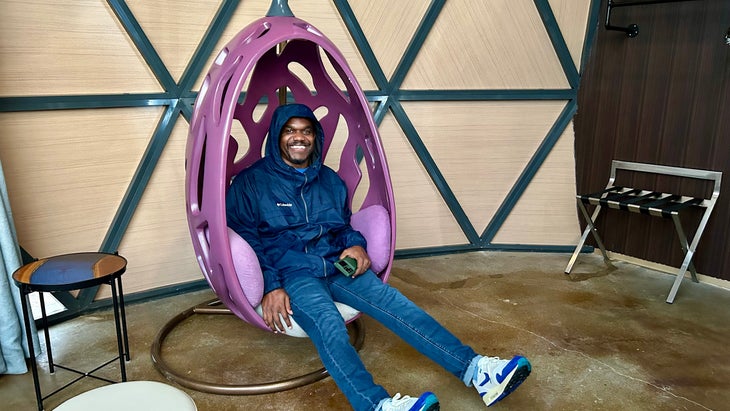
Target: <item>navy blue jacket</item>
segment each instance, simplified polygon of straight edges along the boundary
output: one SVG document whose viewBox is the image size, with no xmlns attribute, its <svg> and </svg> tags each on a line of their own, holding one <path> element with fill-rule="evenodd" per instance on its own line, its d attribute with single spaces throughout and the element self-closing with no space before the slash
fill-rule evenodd
<svg viewBox="0 0 730 411">
<path fill-rule="evenodd" d="M 343 250 L 356 245 L 367 247 L 364 237 L 350 226 L 351 212 L 347 205 L 347 190 L 345 184 L 333 170 L 322 163 L 320 154 L 324 143 L 324 137 L 321 125 L 309 108 L 300 104 L 279 106 L 273 115 L 267 140 L 265 156 L 235 177 L 226 197 L 227 225 L 250 244 L 258 257 L 264 277 L 264 294 L 281 287 L 284 276 L 302 275 L 320 277 L 340 275 L 333 265 Z M 302 173 L 284 162 L 279 152 L 279 135 L 284 125 L 292 117 L 308 118 L 313 122 L 316 134 L 316 146 L 308 169 Z"/>
</svg>

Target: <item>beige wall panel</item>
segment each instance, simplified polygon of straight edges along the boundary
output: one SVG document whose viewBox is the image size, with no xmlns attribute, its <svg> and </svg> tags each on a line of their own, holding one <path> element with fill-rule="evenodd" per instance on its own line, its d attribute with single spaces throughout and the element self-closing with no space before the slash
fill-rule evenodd
<svg viewBox="0 0 730 411">
<path fill-rule="evenodd" d="M 545 137 L 566 103 L 558 101 L 486 101 L 482 102 L 453 102 L 425 103 L 415 102 L 403 104 L 425 144 L 461 205 L 479 234 L 484 230 Z"/>
<path fill-rule="evenodd" d="M 126 2 L 157 52 L 174 78 L 179 81 L 185 69 L 211 23 L 221 3 L 219 0 L 157 0 L 153 1 L 145 0 L 127 0 Z"/>
<path fill-rule="evenodd" d="M 0 4 L 0 15 L 2 19 L 0 26 L 0 95 L 5 96 L 18 96 L 157 92 L 161 89 L 153 74 L 139 54 L 105 1 L 101 0 L 71 0 L 57 1 L 35 0 L 2 0 Z"/>
<path fill-rule="evenodd" d="M 574 150 L 574 131 L 571 123 L 566 129 L 514 208 L 495 237 L 492 243 L 555 245 L 573 245 L 577 243 L 580 236 L 575 196 L 576 192 Z"/>
<path fill-rule="evenodd" d="M 394 72 L 417 28 L 424 16 L 431 2 L 430 0 L 395 1 L 389 0 L 356 0 L 350 2 L 354 13 L 385 75 L 390 78 Z"/>
<path fill-rule="evenodd" d="M 402 249 L 451 245 L 468 243 L 468 241 L 419 160 L 401 129 L 391 114 L 384 119 L 380 129 L 380 133 L 387 159 L 393 185 L 397 216 L 396 249 Z"/>
<path fill-rule="evenodd" d="M 432 31 L 429 35 L 402 86 L 406 89 L 515 89 L 568 88 L 567 80 L 536 8 L 532 0 L 491 0 L 482 2 L 470 1 L 450 1 L 446 3 Z"/>
<path fill-rule="evenodd" d="M 0 150 L 20 245 L 34 256 L 41 257 L 71 252 L 98 250 L 116 212 L 161 114 L 160 107 L 11 113 L 0 114 Z"/>
<path fill-rule="evenodd" d="M 365 64 L 339 15 L 338 11 L 331 0 L 299 0 L 290 2 L 290 7 L 295 16 L 308 22 L 321 31 L 329 40 L 333 42 L 344 56 L 362 88 L 367 90 L 376 88 Z M 254 21 L 265 16 L 271 4 L 271 0 L 252 0 L 242 2 L 236 10 L 235 14 L 222 34 L 221 39 L 213 49 L 213 53 L 208 59 L 201 74 L 196 83 L 194 89 L 198 90 L 215 57 L 232 38 L 245 27 Z"/>
<path fill-rule="evenodd" d="M 188 124 L 184 119 L 179 118 L 147 186 L 120 244 L 119 251 L 128 261 L 127 271 L 124 277 L 125 292 L 131 293 L 148 290 L 169 285 L 199 280 L 204 278 L 196 259 L 188 229 L 185 202 L 184 182 L 185 178 L 185 152 Z"/>
<path fill-rule="evenodd" d="M 591 2 L 588 0 L 581 1 L 571 0 L 549 0 L 549 2 L 572 57 L 576 67 L 580 67 L 580 62 L 582 55 L 588 18 Z"/>
</svg>

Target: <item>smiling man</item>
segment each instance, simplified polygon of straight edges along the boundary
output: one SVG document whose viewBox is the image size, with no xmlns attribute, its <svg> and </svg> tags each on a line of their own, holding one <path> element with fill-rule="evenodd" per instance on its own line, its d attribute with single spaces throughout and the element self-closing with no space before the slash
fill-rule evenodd
<svg viewBox="0 0 730 411">
<path fill-rule="evenodd" d="M 304 168 L 309 166 L 311 155 L 315 146 L 315 132 L 311 121 L 307 118 L 291 117 L 282 128 L 280 138 L 280 153 L 284 162 L 295 168 Z"/>
<path fill-rule="evenodd" d="M 324 135 L 321 125 L 309 108 L 299 103 L 277 107 L 272 117 L 267 144 L 266 156 L 236 176 L 227 194 L 226 203 L 228 225 L 251 245 L 258 257 L 264 277 L 264 296 L 261 304 L 263 321 L 275 332 L 286 332 L 293 318 L 309 336 L 318 351 L 324 365 L 353 408 L 358 411 L 436 411 L 441 407 L 436 395 L 427 391 L 418 397 L 391 395 L 383 387 L 375 383 L 350 341 L 345 323 L 334 303 L 341 302 L 377 320 L 426 356 L 463 381 L 467 387 L 474 386 L 486 405 L 490 406 L 503 398 L 521 384 L 531 371 L 530 361 L 520 355 L 507 360 L 479 355 L 470 347 L 462 343 L 428 314 L 393 287 L 382 282 L 370 268 L 365 238 L 350 226 L 351 211 L 347 205 L 347 188 L 334 170 L 324 165 L 321 157 Z M 344 256 L 354 258 L 358 266 L 350 276 L 342 275 L 333 264 Z"/>
</svg>

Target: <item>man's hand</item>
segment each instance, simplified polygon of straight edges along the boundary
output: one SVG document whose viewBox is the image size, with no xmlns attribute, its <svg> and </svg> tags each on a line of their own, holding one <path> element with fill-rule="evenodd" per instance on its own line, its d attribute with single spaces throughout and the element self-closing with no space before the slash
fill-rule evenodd
<svg viewBox="0 0 730 411">
<path fill-rule="evenodd" d="M 289 296 L 283 288 L 278 288 L 264 295 L 262 302 L 262 309 L 263 319 L 265 323 L 272 331 L 286 333 L 286 328 L 291 328 L 291 321 L 289 317 L 293 312 L 291 309 Z M 281 320 L 282 317 L 287 326 L 285 327 Z"/>
<path fill-rule="evenodd" d="M 349 257 L 354 258 L 357 262 L 357 268 L 355 272 L 351 277 L 353 278 L 363 273 L 370 268 L 371 262 L 369 257 L 366 251 L 363 247 L 359 246 L 354 246 L 344 250 L 340 255 L 339 258 Z"/>
</svg>

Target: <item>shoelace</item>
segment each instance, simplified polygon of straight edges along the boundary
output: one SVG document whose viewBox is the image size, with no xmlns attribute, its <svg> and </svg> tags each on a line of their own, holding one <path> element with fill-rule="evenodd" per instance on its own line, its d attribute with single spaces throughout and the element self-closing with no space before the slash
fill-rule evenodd
<svg viewBox="0 0 730 411">
<path fill-rule="evenodd" d="M 501 365 L 500 363 L 503 361 L 500 357 L 488 357 L 486 362 L 486 366 L 483 368 L 477 367 L 473 381 L 474 385 L 483 385 L 487 383 L 493 379 L 490 373 L 496 373 L 496 366 Z M 484 379 L 481 380 L 483 375 Z"/>
<path fill-rule="evenodd" d="M 392 398 L 391 403 L 393 405 L 398 405 L 401 403 L 407 402 L 407 401 L 411 400 L 411 397 L 407 395 L 401 397 L 401 393 L 398 393 Z"/>
</svg>

